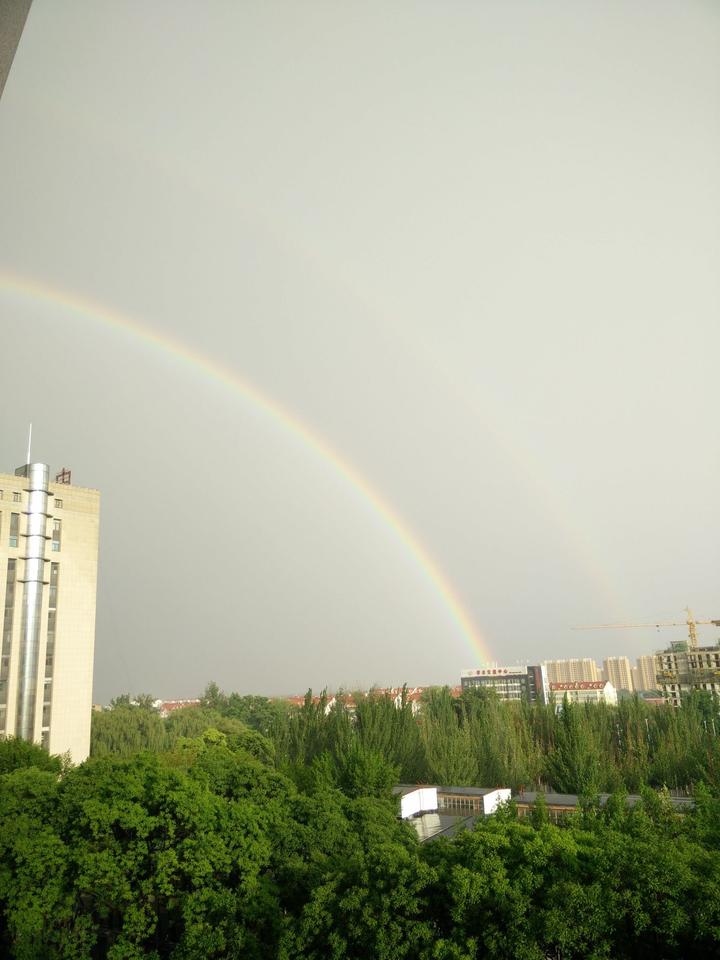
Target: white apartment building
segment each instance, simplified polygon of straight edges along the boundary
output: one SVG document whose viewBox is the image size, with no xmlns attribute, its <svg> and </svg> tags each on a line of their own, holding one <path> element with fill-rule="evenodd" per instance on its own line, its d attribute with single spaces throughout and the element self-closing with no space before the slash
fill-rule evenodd
<svg viewBox="0 0 720 960">
<path fill-rule="evenodd" d="M 548 681 L 552 683 L 580 681 L 596 681 L 601 679 L 597 663 L 591 658 L 566 659 L 546 661 L 542 664 L 546 669 Z"/>
<path fill-rule="evenodd" d="M 614 686 L 616 690 L 623 690 L 632 691 L 634 688 L 631 665 L 629 659 L 625 656 L 606 657 L 603 661 L 603 678 Z"/>
<path fill-rule="evenodd" d="M 0 474 L 0 608 L 3 612 L 0 654 L 0 736 L 15 736 L 41 743 L 53 754 L 69 753 L 73 763 L 81 762 L 89 755 L 95 627 L 99 515 L 99 491 L 71 485 L 69 471 L 62 470 L 51 485 L 48 465 L 33 462 L 17 469 L 14 474 Z"/>
</svg>

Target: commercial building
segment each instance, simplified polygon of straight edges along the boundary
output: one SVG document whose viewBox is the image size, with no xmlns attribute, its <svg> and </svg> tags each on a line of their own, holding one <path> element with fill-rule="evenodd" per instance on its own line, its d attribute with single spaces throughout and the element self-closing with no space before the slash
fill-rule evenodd
<svg viewBox="0 0 720 960">
<path fill-rule="evenodd" d="M 624 656 L 607 657 L 603 661 L 603 678 L 614 686 L 616 690 L 623 690 L 632 691 L 634 687 L 632 674 L 632 670 L 629 659 Z"/>
<path fill-rule="evenodd" d="M 549 682 L 596 681 L 601 679 L 597 663 L 591 658 L 573 658 L 567 659 L 545 661 L 543 665 L 546 669 Z"/>
<path fill-rule="evenodd" d="M 509 701 L 548 702 L 548 679 L 544 665 L 524 665 L 502 666 L 490 664 L 477 669 L 464 670 L 461 675 L 461 687 L 463 692 L 472 689 L 483 689 L 494 690 L 501 700 Z"/>
<path fill-rule="evenodd" d="M 14 474 L 0 474 L 0 608 L 3 612 L 0 654 L 0 736 L 15 736 L 43 744 L 52 754 L 69 753 L 72 762 L 82 762 L 89 754 L 94 648 L 99 520 L 99 491 L 72 485 L 69 471 L 61 471 L 51 486 L 48 465 L 33 462 L 17 469 Z"/>
<path fill-rule="evenodd" d="M 635 691 L 652 691 L 658 689 L 657 678 L 657 670 L 656 657 L 652 654 L 638 657 L 636 661 L 636 667 L 633 668 L 633 683 Z"/>
<path fill-rule="evenodd" d="M 597 681 L 575 681 L 564 683 L 550 683 L 550 691 L 559 707 L 566 697 L 571 703 L 598 703 L 603 702 L 610 705 L 617 705 L 617 694 L 613 685 L 607 681 L 601 680 Z"/>
</svg>

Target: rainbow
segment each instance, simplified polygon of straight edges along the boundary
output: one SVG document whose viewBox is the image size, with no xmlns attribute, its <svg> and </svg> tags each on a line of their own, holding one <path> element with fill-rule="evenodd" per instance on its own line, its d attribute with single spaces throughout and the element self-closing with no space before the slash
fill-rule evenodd
<svg viewBox="0 0 720 960">
<path fill-rule="evenodd" d="M 172 357 L 231 390 L 293 435 L 334 470 L 372 509 L 396 538 L 403 544 L 436 592 L 477 658 L 482 662 L 490 662 L 495 659 L 487 643 L 483 638 L 446 575 L 416 535 L 398 513 L 348 460 L 342 457 L 308 425 L 245 378 L 207 356 L 200 354 L 182 342 L 164 334 L 160 335 L 150 327 L 123 313 L 71 291 L 47 285 L 36 279 L 0 271 L 0 290 L 18 297 L 55 306 L 110 329 L 128 334 L 134 340 Z"/>
</svg>

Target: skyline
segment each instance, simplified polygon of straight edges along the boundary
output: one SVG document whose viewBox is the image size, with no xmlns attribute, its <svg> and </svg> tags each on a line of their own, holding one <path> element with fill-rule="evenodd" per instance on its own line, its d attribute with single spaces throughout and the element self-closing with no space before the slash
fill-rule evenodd
<svg viewBox="0 0 720 960">
<path fill-rule="evenodd" d="M 0 323 L 0 368 L 11 402 L 0 416 L 4 471 L 21 463 L 26 442 L 15 424 L 33 421 L 35 455 L 103 494 L 95 699 L 148 687 L 156 696 L 194 694 L 196 674 L 246 692 L 409 682 L 449 682 L 477 660 L 533 660 L 539 648 L 551 658 L 648 654 L 676 637 L 670 630 L 650 646 L 641 630 L 580 637 L 570 628 L 581 623 L 678 619 L 687 603 L 702 617 L 720 617 L 715 577 L 720 551 L 711 534 L 720 512 L 714 487 L 720 456 L 714 437 L 714 357 L 720 344 L 718 117 L 720 14 L 703 4 L 638 4 L 632 11 L 568 4 L 424 8 L 252 6 L 195 8 L 68 2 L 62 10 L 35 0 L 0 102 Z M 488 655 L 470 654 L 474 634 Z"/>
</svg>

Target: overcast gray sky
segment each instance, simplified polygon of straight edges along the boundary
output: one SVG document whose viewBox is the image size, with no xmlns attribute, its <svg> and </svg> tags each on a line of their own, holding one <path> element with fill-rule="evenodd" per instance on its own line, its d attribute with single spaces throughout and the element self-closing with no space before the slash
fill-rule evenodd
<svg viewBox="0 0 720 960">
<path fill-rule="evenodd" d="M 701 616 L 720 618 L 717 377 L 720 336 L 720 6 L 713 2 L 221 3 L 35 0 L 0 105 L 0 431 L 3 471 L 23 462 L 28 421 L 34 421 L 34 458 L 72 468 L 75 481 L 103 491 L 95 700 L 127 690 L 191 697 L 211 679 L 241 692 L 301 692 L 309 686 L 449 682 L 482 659 L 417 554 L 332 460 L 339 457 L 391 508 L 445 577 L 497 661 L 648 652 L 674 635 L 649 631 L 574 633 L 572 624 L 681 617 L 687 603 Z M 205 371 L 102 319 L 103 312 L 132 317 L 142 328 L 228 369 L 309 428 L 335 454 L 323 455 L 286 422 Z M 95 318 L 67 304 L 74 299 L 99 303 Z"/>
</svg>

